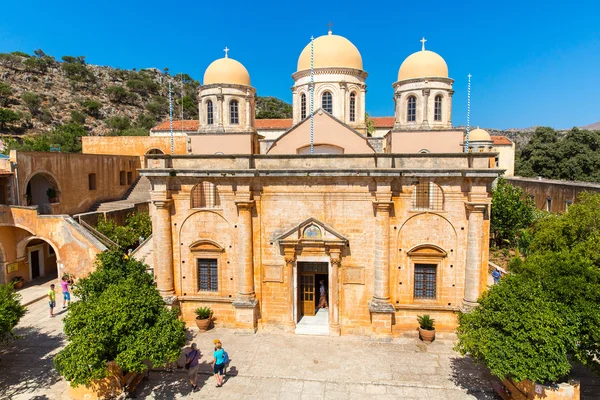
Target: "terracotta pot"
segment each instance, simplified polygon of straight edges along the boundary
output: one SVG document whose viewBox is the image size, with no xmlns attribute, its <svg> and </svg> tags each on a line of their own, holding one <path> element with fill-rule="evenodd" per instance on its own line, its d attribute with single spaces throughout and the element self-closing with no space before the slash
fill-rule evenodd
<svg viewBox="0 0 600 400">
<path fill-rule="evenodd" d="M 57 198 L 53 197 L 54 198 L 49 198 L 49 202 L 52 203 L 57 203 Z"/>
<path fill-rule="evenodd" d="M 210 318 L 206 319 L 196 319 L 196 324 L 200 331 L 201 332 L 206 332 L 209 328 L 211 320 Z"/>
<path fill-rule="evenodd" d="M 435 329 L 433 330 L 425 330 L 419 327 L 419 331 L 420 339 L 425 342 L 427 343 L 431 343 L 435 338 Z"/>
<path fill-rule="evenodd" d="M 23 285 L 23 281 L 19 281 L 15 283 L 14 286 L 15 289 L 21 289 Z"/>
</svg>

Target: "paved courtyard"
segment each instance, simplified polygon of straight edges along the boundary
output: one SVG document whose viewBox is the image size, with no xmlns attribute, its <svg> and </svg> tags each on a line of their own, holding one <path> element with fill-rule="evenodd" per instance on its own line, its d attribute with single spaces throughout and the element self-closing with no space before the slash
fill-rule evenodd
<svg viewBox="0 0 600 400">
<path fill-rule="evenodd" d="M 191 392 L 183 369 L 151 372 L 149 378 L 138 390 L 138 398 L 158 399 L 201 398 L 230 399 L 428 399 L 494 399 L 490 384 L 495 379 L 483 368 L 453 352 L 453 336 L 445 335 L 431 345 L 425 345 L 415 338 L 400 338 L 391 343 L 374 342 L 364 338 L 303 336 L 261 333 L 254 335 L 242 335 L 226 329 L 213 329 L 206 333 L 191 332 L 190 339 L 197 343 L 202 352 L 199 392 Z M 21 399 L 67 399 L 67 383 L 59 377 L 52 366 L 52 358 L 65 344 L 61 322 L 65 312 L 52 319 L 48 316 L 46 301 L 40 301 L 28 306 L 29 311 L 18 327 L 18 332 L 24 338 L 8 346 L 0 347 L 0 398 Z M 216 389 L 210 368 L 212 341 L 219 338 L 230 355 L 231 363 L 224 386 Z M 600 389 L 598 381 L 594 380 L 596 387 L 585 387 L 584 392 Z"/>
</svg>

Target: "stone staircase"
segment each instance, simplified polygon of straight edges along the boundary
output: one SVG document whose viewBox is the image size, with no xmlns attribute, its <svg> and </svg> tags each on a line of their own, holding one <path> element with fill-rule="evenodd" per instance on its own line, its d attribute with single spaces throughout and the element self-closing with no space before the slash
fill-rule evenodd
<svg viewBox="0 0 600 400">
<path fill-rule="evenodd" d="M 143 262 L 149 266 L 150 270 L 154 270 L 153 249 L 153 237 L 151 234 L 145 241 L 130 254 L 130 256 L 139 261 Z"/>
<path fill-rule="evenodd" d="M 89 212 L 104 212 L 133 207 L 136 204 L 150 202 L 150 196 L 151 184 L 148 177 L 140 176 L 129 189 L 125 194 L 121 200 L 106 202 L 97 202 L 90 208 Z"/>
</svg>

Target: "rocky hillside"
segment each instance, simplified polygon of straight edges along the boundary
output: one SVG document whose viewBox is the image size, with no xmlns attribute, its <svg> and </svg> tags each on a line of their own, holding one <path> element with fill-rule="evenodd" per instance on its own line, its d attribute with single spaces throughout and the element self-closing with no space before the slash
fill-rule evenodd
<svg viewBox="0 0 600 400">
<path fill-rule="evenodd" d="M 197 90 L 199 83 L 186 74 L 169 75 L 168 69 L 121 70 L 109 67 L 86 64 L 85 57 L 63 56 L 60 61 L 38 49 L 33 55 L 18 52 L 0 54 L 0 136 L 13 136 L 48 132 L 57 126 L 72 122 L 83 125 L 90 135 L 145 135 L 152 126 L 168 117 L 169 111 L 169 82 L 172 86 L 174 118 L 180 119 L 182 115 L 186 119 L 198 118 L 197 101 Z M 257 97 L 257 118 L 291 118 L 291 105 L 271 97 L 263 98 Z"/>
</svg>

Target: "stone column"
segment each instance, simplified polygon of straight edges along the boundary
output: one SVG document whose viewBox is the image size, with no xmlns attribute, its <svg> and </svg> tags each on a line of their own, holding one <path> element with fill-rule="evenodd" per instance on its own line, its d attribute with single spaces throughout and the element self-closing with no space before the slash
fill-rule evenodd
<svg viewBox="0 0 600 400">
<path fill-rule="evenodd" d="M 206 106 L 205 102 L 206 100 L 201 97 L 201 89 L 199 89 L 199 94 L 198 98 L 199 98 L 198 107 L 198 111 L 199 131 L 204 125 L 205 127 L 206 123 L 204 115 L 204 111 Z"/>
<path fill-rule="evenodd" d="M 224 97 L 222 94 L 216 95 L 217 99 L 216 114 L 216 119 L 217 125 L 219 128 L 223 128 L 224 124 L 224 119 L 223 115 L 224 115 L 223 109 Z"/>
<path fill-rule="evenodd" d="M 233 304 L 236 309 L 236 326 L 241 329 L 252 332 L 256 332 L 257 322 L 257 299 L 255 298 L 254 281 L 253 254 L 253 243 L 252 210 L 255 204 L 253 200 L 246 199 L 236 201 L 239 216 L 237 225 L 238 233 L 237 253 L 238 267 L 238 272 L 236 281 L 237 285 L 237 297 Z"/>
<path fill-rule="evenodd" d="M 402 122 L 401 117 L 402 119 L 401 110 L 401 94 L 399 93 L 395 93 L 394 96 L 394 102 L 395 118 L 394 129 L 399 129 L 401 126 Z"/>
<path fill-rule="evenodd" d="M 164 297 L 175 295 L 174 284 L 173 257 L 172 235 L 171 228 L 171 211 L 172 199 L 153 200 L 156 209 L 156 213 L 153 220 L 153 240 L 154 266 L 158 291 Z"/>
<path fill-rule="evenodd" d="M 481 256 L 482 252 L 483 221 L 484 213 L 487 208 L 487 204 L 467 203 L 466 206 L 468 214 L 467 248 L 465 274 L 464 296 L 463 303 L 463 309 L 467 311 L 478 305 L 477 301 L 480 294 L 480 287 L 482 260 Z"/>
<path fill-rule="evenodd" d="M 347 84 L 346 82 L 342 82 L 338 85 L 340 85 L 340 89 L 341 94 L 338 108 L 340 112 L 339 116 L 336 116 L 343 122 L 348 124 L 349 118 L 347 115 L 346 107 L 347 89 Z"/>
<path fill-rule="evenodd" d="M 452 100 L 454 92 L 455 91 L 451 90 L 448 93 L 447 118 L 447 125 L 450 129 L 452 126 Z"/>
<path fill-rule="evenodd" d="M 393 203 L 391 200 L 391 192 L 388 193 L 378 193 L 377 200 L 373 202 L 374 208 L 376 213 L 375 230 L 374 284 L 373 297 L 369 307 L 371 313 L 372 329 L 372 339 L 380 339 L 391 340 L 393 318 L 396 311 L 390 301 L 389 287 L 390 283 L 389 270 L 389 259 L 390 213 Z"/>
<path fill-rule="evenodd" d="M 295 252 L 295 248 L 291 247 L 284 249 L 285 269 L 285 276 L 287 277 L 288 289 L 288 318 L 287 322 L 289 332 L 294 332 L 296 326 L 296 322 L 294 314 L 294 293 L 295 289 L 294 284 L 294 272 Z"/>
<path fill-rule="evenodd" d="M 341 333 L 339 321 L 339 270 L 341 267 L 341 249 L 336 248 L 334 249 L 330 249 L 329 253 L 331 258 L 331 275 L 329 281 L 329 292 L 330 296 L 329 313 L 329 324 L 330 336 L 340 336 Z"/>
<path fill-rule="evenodd" d="M 249 96 L 246 97 L 245 105 L 246 107 L 245 112 L 246 122 L 245 126 L 246 130 L 249 130 L 251 126 L 251 112 L 250 114 L 251 106 L 251 97 Z"/>
<path fill-rule="evenodd" d="M 301 111 L 301 104 L 299 100 L 301 96 L 298 96 L 297 88 L 293 86 L 292 91 L 292 103 L 293 111 L 292 115 L 293 123 L 294 126 L 297 122 L 298 123 Z"/>
<path fill-rule="evenodd" d="M 429 129 L 428 117 L 429 97 L 430 93 L 430 89 L 423 89 L 423 92 L 422 90 L 424 104 L 423 111 L 423 117 L 422 128 L 427 129 Z"/>
<path fill-rule="evenodd" d="M 365 117 L 366 107 L 365 109 L 366 103 L 366 85 L 362 84 L 360 91 L 360 100 L 357 105 L 356 109 L 357 115 L 357 121 L 362 121 L 363 124 L 366 124 Z"/>
</svg>

